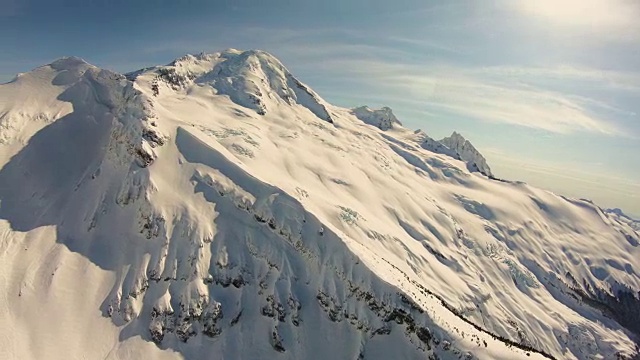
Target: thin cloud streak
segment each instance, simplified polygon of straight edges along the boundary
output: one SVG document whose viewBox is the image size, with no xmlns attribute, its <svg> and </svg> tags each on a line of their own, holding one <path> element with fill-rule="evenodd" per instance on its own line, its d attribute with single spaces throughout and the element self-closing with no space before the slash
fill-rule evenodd
<svg viewBox="0 0 640 360">
<path fill-rule="evenodd" d="M 501 176 L 514 179 L 525 179 L 532 185 L 554 190 L 554 192 L 578 198 L 589 198 L 601 206 L 616 207 L 622 208 L 631 215 L 640 216 L 640 210 L 637 206 L 637 200 L 640 193 L 640 184 L 627 178 L 620 178 L 611 173 L 595 173 L 573 168 L 569 164 L 542 162 L 515 158 L 499 149 L 491 148 L 484 148 L 483 153 L 491 164 L 493 170 Z"/>
<path fill-rule="evenodd" d="M 619 0 L 538 0 L 536 1 L 513 1 L 512 4 L 520 11 L 531 16 L 544 19 L 559 26 L 592 27 L 596 27 L 605 30 L 628 30 L 630 26 L 633 27 L 637 26 L 637 16 L 639 8 L 637 4 L 629 1 Z"/>
<path fill-rule="evenodd" d="M 400 94 L 418 99 L 431 107 L 438 108 L 486 122 L 499 122 L 539 129 L 562 134 L 581 132 L 599 133 L 611 136 L 632 136 L 614 123 L 594 114 L 594 107 L 611 112 L 624 112 L 593 99 L 571 95 L 526 85 L 479 76 L 474 70 L 440 65 L 425 66 L 391 63 L 374 60 L 360 60 L 344 58 L 325 61 L 317 65 L 325 71 L 331 73 L 338 73 L 341 78 L 365 84 L 369 87 L 384 86 L 390 97 Z"/>
<path fill-rule="evenodd" d="M 582 81 L 620 91 L 640 93 L 640 74 L 595 70 L 569 66 L 547 67 L 524 67 L 508 66 L 474 67 L 451 64 L 438 57 L 416 57 L 415 52 L 387 44 L 410 43 L 416 46 L 437 49 L 452 54 L 455 49 L 434 42 L 391 36 L 382 39 L 386 44 L 370 44 L 363 42 L 348 44 L 340 40 L 346 38 L 357 40 L 364 36 L 358 32 L 339 29 L 324 29 L 294 30 L 285 28 L 272 28 L 250 27 L 234 33 L 241 43 L 249 45 L 258 33 L 272 40 L 263 43 L 264 48 L 279 57 L 297 73 L 309 72 L 313 78 L 321 74 L 323 78 L 331 78 L 353 89 L 364 87 L 384 93 L 386 98 L 399 100 L 410 98 L 425 111 L 442 111 L 485 122 L 509 124 L 564 134 L 582 132 L 631 137 L 638 136 L 610 119 L 608 115 L 635 116 L 633 112 L 618 108 L 600 100 L 553 90 L 540 86 L 539 82 L 575 82 Z M 188 52 L 187 47 L 200 52 L 204 43 L 196 40 L 191 43 L 168 41 L 158 47 L 145 48 L 142 52 L 170 51 L 178 53 Z"/>
<path fill-rule="evenodd" d="M 522 67 L 510 66 L 472 67 L 452 64 L 438 57 L 416 58 L 415 52 L 393 46 L 360 42 L 354 45 L 341 42 L 340 38 L 361 39 L 362 33 L 339 29 L 310 29 L 306 31 L 278 28 L 248 27 L 234 33 L 239 43 L 251 46 L 251 40 L 258 34 L 266 35 L 270 42 L 263 42 L 264 48 L 283 60 L 284 64 L 292 64 L 294 73 L 309 72 L 316 75 L 322 73 L 324 78 L 334 78 L 354 89 L 360 86 L 383 92 L 389 100 L 411 100 L 424 111 L 441 111 L 489 123 L 503 123 L 565 134 L 585 132 L 615 136 L 638 137 L 602 115 L 611 114 L 634 116 L 633 112 L 617 108 L 597 99 L 560 92 L 529 84 L 530 80 L 569 81 L 585 81 L 622 91 L 640 93 L 640 74 L 594 70 L 568 66 L 550 67 Z M 218 50 L 225 45 L 192 38 L 188 43 L 168 39 L 164 43 L 140 48 L 140 55 L 165 52 L 178 54 Z M 457 50 L 433 41 L 423 41 L 395 36 L 384 37 L 387 44 L 410 43 L 416 46 L 430 48 L 452 53 Z M 329 35 L 334 39 L 318 40 Z M 120 70 L 124 64 L 118 64 Z"/>
<path fill-rule="evenodd" d="M 554 162 L 548 161 L 543 162 L 539 160 L 533 161 L 529 159 L 525 162 L 499 148 L 487 147 L 483 148 L 483 154 L 503 162 L 517 164 L 521 167 L 547 174 L 554 174 L 557 176 L 573 180 L 580 180 L 595 185 L 600 185 L 603 183 L 614 183 L 622 187 L 640 194 L 640 182 L 631 178 L 624 177 L 617 173 L 600 173 L 577 168 L 570 162 L 564 162 L 560 160 Z"/>
<path fill-rule="evenodd" d="M 485 76 L 514 79 L 518 81 L 543 80 L 553 80 L 557 81 L 564 80 L 572 81 L 589 82 L 612 89 L 633 92 L 640 92 L 640 74 L 636 73 L 583 68 L 563 65 L 565 66 L 547 67 L 528 67 L 506 66 L 482 67 L 471 71 L 475 74 Z"/>
</svg>

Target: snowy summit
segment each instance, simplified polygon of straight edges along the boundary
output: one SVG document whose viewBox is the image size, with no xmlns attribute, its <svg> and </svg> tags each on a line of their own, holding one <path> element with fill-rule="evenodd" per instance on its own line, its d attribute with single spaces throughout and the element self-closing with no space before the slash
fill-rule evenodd
<svg viewBox="0 0 640 360">
<path fill-rule="evenodd" d="M 365 106 L 361 106 L 353 109 L 353 114 L 359 119 L 366 123 L 377 127 L 384 131 L 391 129 L 395 125 L 400 126 L 402 125 L 393 113 L 391 108 L 387 107 L 383 107 L 380 109 L 373 110 Z"/>
<path fill-rule="evenodd" d="M 519 182 L 495 181 L 482 154 L 458 133 L 437 142 L 425 132 L 405 129 L 389 109 L 346 109 L 329 104 L 267 52 L 230 50 L 212 54 L 187 55 L 164 66 L 154 66 L 124 75 L 101 69 L 76 58 L 64 58 L 21 75 L 0 87 L 0 290 L 0 358 L 5 359 L 335 359 L 631 359 L 637 355 L 640 330 L 640 235 L 631 222 L 588 201 L 563 197 Z"/>
<path fill-rule="evenodd" d="M 467 162 L 468 167 L 470 171 L 478 171 L 488 176 L 492 176 L 491 171 L 485 159 L 473 145 L 460 134 L 454 131 L 451 136 L 441 139 L 440 142 L 441 143 L 457 153 L 460 159 Z"/>
</svg>

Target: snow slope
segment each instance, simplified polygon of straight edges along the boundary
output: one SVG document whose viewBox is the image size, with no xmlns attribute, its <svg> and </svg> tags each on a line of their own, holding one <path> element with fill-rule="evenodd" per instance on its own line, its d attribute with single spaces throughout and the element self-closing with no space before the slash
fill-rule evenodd
<svg viewBox="0 0 640 360">
<path fill-rule="evenodd" d="M 0 86 L 0 292 L 0 359 L 104 358 L 108 359 L 291 358 L 348 358 L 533 359 L 538 358 L 579 359 L 629 357 L 636 353 L 640 275 L 639 233 L 588 201 L 569 199 L 524 184 L 493 180 L 471 171 L 456 142 L 457 156 L 425 147 L 426 134 L 404 129 L 397 121 L 387 130 L 360 120 L 352 110 L 332 106 L 296 78 L 276 59 L 266 52 L 229 50 L 214 54 L 187 55 L 166 66 L 148 68 L 125 76 L 93 67 L 76 58 L 64 58 Z"/>
</svg>

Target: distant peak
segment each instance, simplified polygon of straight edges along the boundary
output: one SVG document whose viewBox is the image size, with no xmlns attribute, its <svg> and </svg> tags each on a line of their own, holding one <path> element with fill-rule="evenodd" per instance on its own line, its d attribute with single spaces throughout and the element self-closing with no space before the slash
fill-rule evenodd
<svg viewBox="0 0 640 360">
<path fill-rule="evenodd" d="M 451 135 L 450 134 L 449 139 L 455 139 L 458 141 L 463 141 L 461 142 L 467 141 L 465 137 L 459 133 L 455 131 L 453 131 Z"/>
<path fill-rule="evenodd" d="M 613 214 L 618 216 L 623 217 L 627 219 L 635 222 L 639 222 L 640 220 L 633 218 L 625 213 L 622 209 L 618 208 L 611 208 L 609 209 L 605 209 L 604 212 L 606 213 Z"/>
<path fill-rule="evenodd" d="M 470 141 L 467 140 L 459 133 L 454 130 L 451 136 L 443 138 L 439 142 L 458 154 L 461 160 L 465 161 L 469 170 L 472 171 L 477 171 L 486 175 L 487 176 L 492 176 L 491 171 L 485 159 L 479 151 L 472 145 Z"/>
<path fill-rule="evenodd" d="M 605 209 L 605 212 L 611 213 L 619 215 L 624 215 L 623 211 L 619 208 L 613 208 L 609 209 Z"/>
<path fill-rule="evenodd" d="M 472 146 L 470 142 L 462 135 L 456 131 L 453 131 L 451 135 L 440 140 L 441 142 L 446 143 L 452 144 L 457 143 L 464 144 L 465 142 Z"/>
<path fill-rule="evenodd" d="M 352 113 L 360 120 L 366 123 L 377 127 L 384 131 L 391 129 L 396 124 L 400 126 L 402 125 L 401 123 L 393 113 L 392 108 L 385 106 L 379 109 L 372 109 L 367 106 L 361 106 L 356 108 L 352 109 Z"/>
</svg>

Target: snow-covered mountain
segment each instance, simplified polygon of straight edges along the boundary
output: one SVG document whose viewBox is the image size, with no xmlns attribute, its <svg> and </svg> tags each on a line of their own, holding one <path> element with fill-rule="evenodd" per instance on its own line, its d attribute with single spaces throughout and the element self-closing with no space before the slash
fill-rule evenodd
<svg viewBox="0 0 640 360">
<path fill-rule="evenodd" d="M 640 235 L 628 224 L 590 202 L 562 197 L 521 183 L 491 180 L 487 164 L 476 149 L 456 135 L 438 142 L 423 133 L 403 128 L 396 119 L 371 110 L 356 111 L 332 106 L 296 78 L 276 59 L 266 52 L 229 50 L 214 54 L 187 55 L 166 66 L 153 67 L 124 75 L 97 68 L 77 58 L 64 58 L 21 75 L 0 87 L 0 324 L 0 359 L 201 359 L 388 359 L 392 358 L 431 359 L 611 359 L 636 357 L 640 318 Z"/>
</svg>

